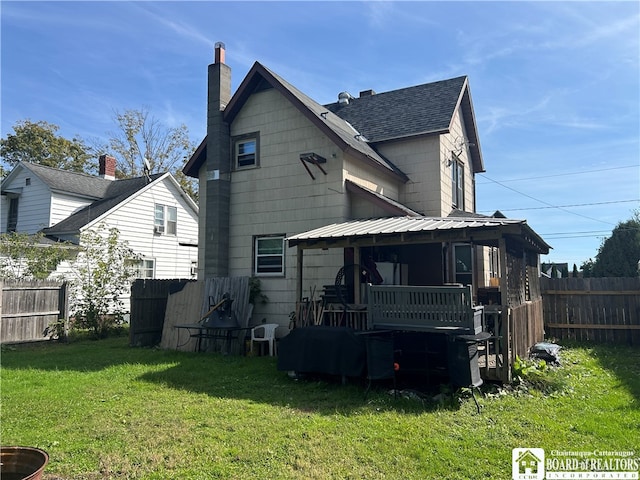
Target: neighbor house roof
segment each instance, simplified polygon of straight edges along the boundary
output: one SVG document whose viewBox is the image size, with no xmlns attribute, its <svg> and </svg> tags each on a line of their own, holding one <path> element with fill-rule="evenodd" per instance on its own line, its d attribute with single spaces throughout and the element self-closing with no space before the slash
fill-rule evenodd
<svg viewBox="0 0 640 480">
<path fill-rule="evenodd" d="M 68 195 L 78 196 L 89 199 L 97 199 L 103 197 L 106 193 L 112 181 L 82 173 L 73 172 L 49 167 L 34 163 L 24 162 L 20 162 L 2 182 L 3 191 L 8 187 L 13 177 L 17 175 L 20 170 L 24 169 L 29 171 L 36 176 L 49 187 L 52 192 L 70 194 Z"/>
<path fill-rule="evenodd" d="M 487 217 L 445 217 L 403 216 L 351 221 L 336 223 L 288 237 L 289 246 L 299 245 L 303 248 L 326 248 L 330 246 L 339 247 L 342 243 L 352 245 L 356 242 L 364 242 L 373 244 L 396 243 L 421 243 L 431 241 L 435 242 L 457 240 L 486 242 L 504 235 L 520 239 L 527 247 L 540 253 L 548 253 L 550 246 L 528 226 L 525 220 L 521 220 Z"/>
<path fill-rule="evenodd" d="M 82 228 L 100 217 L 144 188 L 156 181 L 168 175 L 168 173 L 150 175 L 149 180 L 145 177 L 138 177 L 127 179 L 107 181 L 112 184 L 100 198 L 56 224 L 42 230 L 45 235 L 55 236 L 66 234 L 77 234 Z"/>
</svg>

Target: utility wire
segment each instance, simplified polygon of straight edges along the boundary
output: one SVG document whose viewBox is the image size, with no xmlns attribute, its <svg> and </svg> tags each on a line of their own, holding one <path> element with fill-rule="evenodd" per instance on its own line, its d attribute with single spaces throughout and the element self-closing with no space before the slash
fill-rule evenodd
<svg viewBox="0 0 640 480">
<path fill-rule="evenodd" d="M 554 206 L 534 207 L 518 208 L 500 209 L 500 211 L 517 211 L 536 210 L 556 208 L 580 207 L 585 206 L 603 205 L 610 204 L 628 203 L 635 202 L 640 202 L 640 199 L 632 199 L 630 200 L 622 200 L 602 202 L 589 203 L 575 204 Z M 493 212 L 496 210 L 482 210 L 479 212 Z"/>
<path fill-rule="evenodd" d="M 594 173 L 598 172 L 614 170 L 632 168 L 639 168 L 640 165 L 636 164 L 637 165 L 631 165 L 614 167 L 582 171 L 556 174 L 542 176 L 521 178 L 513 179 L 502 180 L 502 182 L 511 182 L 533 180 L 549 178 L 565 176 L 569 176 L 583 174 Z M 487 184 L 491 182 L 479 182 L 479 184 Z M 482 174 L 477 174 L 482 177 L 486 177 Z"/>
<path fill-rule="evenodd" d="M 574 212 L 558 206 L 549 203 L 514 189 L 500 182 L 483 175 L 483 179 L 484 178 L 505 188 L 519 194 L 529 198 L 552 208 L 558 209 L 570 214 L 578 216 L 594 221 L 602 223 L 609 225 L 613 225 L 612 223 L 601 220 Z"/>
</svg>

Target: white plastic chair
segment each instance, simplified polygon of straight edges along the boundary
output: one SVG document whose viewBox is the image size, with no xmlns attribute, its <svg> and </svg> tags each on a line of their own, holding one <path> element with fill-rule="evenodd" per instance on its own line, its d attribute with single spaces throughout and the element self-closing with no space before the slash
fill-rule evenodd
<svg viewBox="0 0 640 480">
<path fill-rule="evenodd" d="M 261 324 L 251 329 L 251 342 L 250 351 L 253 352 L 253 346 L 254 342 L 268 342 L 269 346 L 269 355 L 274 357 L 274 354 L 277 354 L 277 351 L 275 332 L 279 324 Z"/>
</svg>

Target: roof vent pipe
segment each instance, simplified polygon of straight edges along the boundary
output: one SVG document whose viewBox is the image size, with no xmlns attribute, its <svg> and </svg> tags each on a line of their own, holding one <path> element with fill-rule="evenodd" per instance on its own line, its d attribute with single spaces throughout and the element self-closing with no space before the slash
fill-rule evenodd
<svg viewBox="0 0 640 480">
<path fill-rule="evenodd" d="M 349 104 L 351 99 L 353 99 L 352 95 L 351 95 L 347 92 L 345 91 L 338 94 L 338 103 L 342 105 L 344 105 Z"/>
</svg>

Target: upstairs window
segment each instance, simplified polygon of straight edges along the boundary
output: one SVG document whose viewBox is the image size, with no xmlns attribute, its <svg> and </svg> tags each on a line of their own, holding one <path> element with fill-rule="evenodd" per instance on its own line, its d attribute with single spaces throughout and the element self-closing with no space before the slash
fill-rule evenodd
<svg viewBox="0 0 640 480">
<path fill-rule="evenodd" d="M 154 213 L 154 233 L 159 234 L 176 235 L 177 231 L 177 207 L 171 206 L 167 206 L 160 204 L 155 204 Z"/>
<path fill-rule="evenodd" d="M 256 275 L 273 276 L 284 275 L 284 236 L 271 236 L 267 237 L 255 237 L 255 249 L 254 268 Z"/>
<path fill-rule="evenodd" d="M 452 155 L 451 168 L 452 192 L 452 206 L 460 210 L 464 210 L 464 167 L 462 163 L 456 155 Z"/>
<path fill-rule="evenodd" d="M 246 135 L 234 138 L 234 158 L 235 168 L 238 169 L 259 166 L 259 148 L 258 133 Z"/>
<path fill-rule="evenodd" d="M 166 227 L 166 233 L 170 235 L 176 235 L 177 231 L 177 207 L 167 206 L 166 209 L 167 216 Z"/>
</svg>

